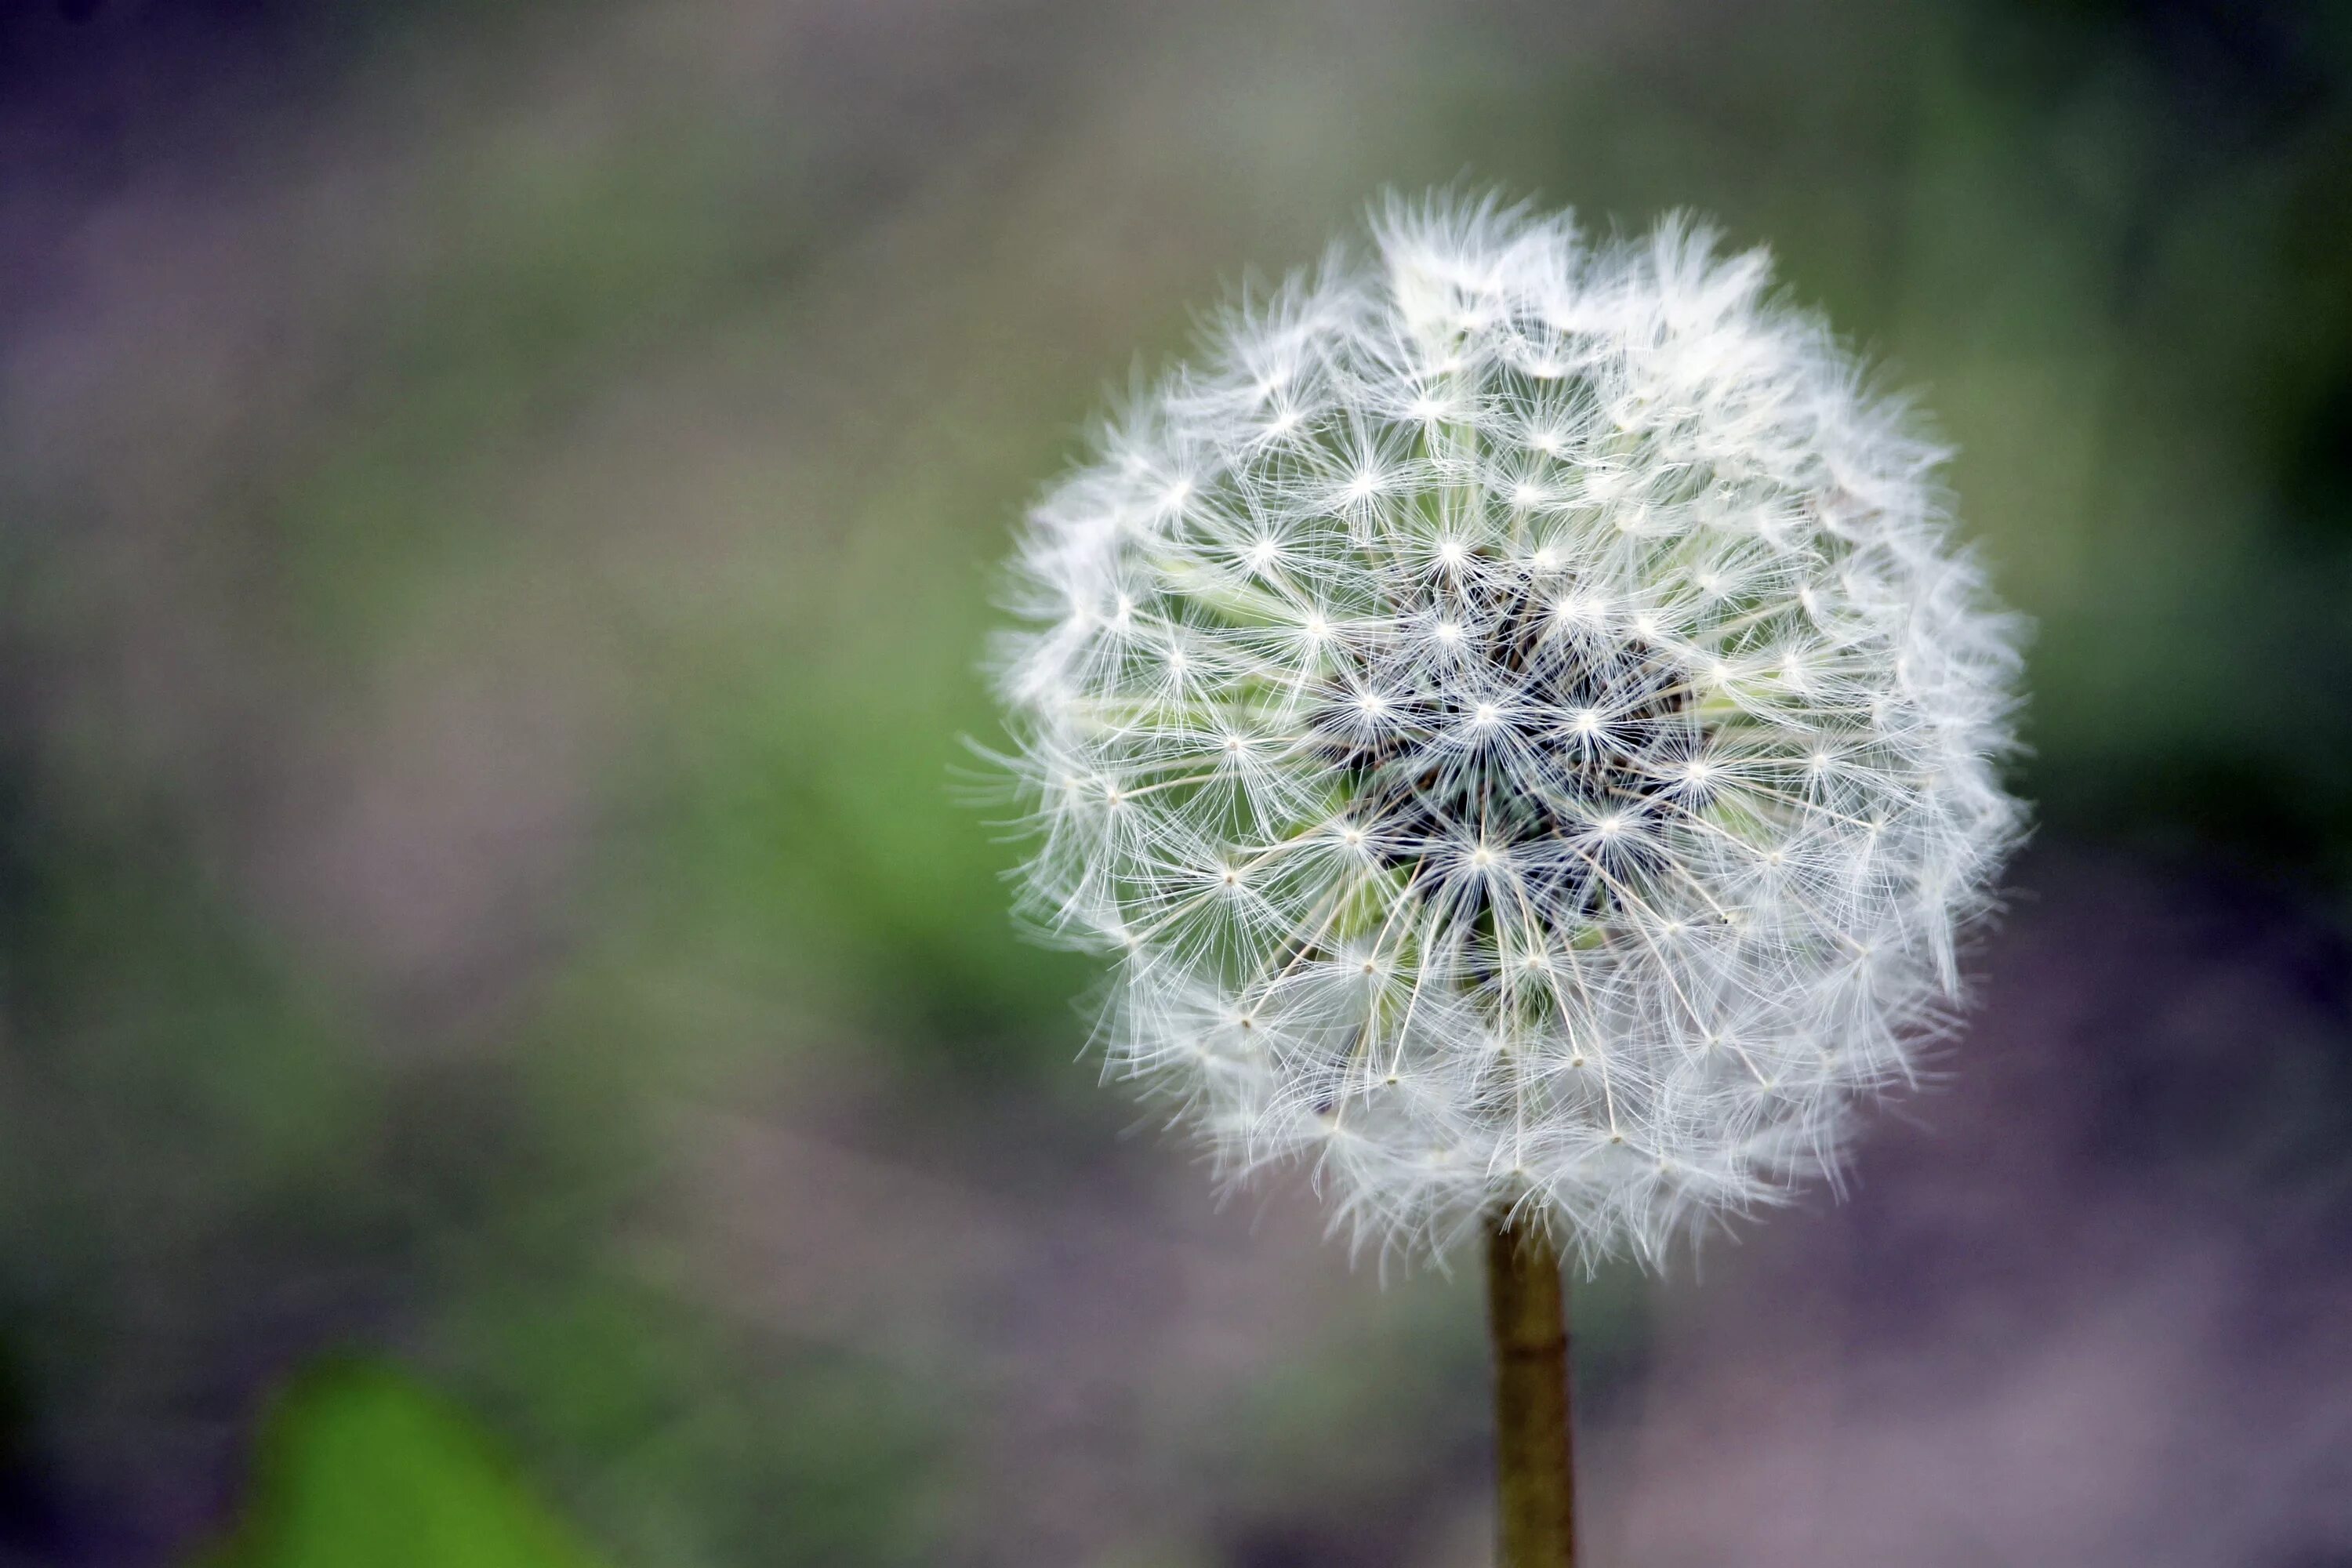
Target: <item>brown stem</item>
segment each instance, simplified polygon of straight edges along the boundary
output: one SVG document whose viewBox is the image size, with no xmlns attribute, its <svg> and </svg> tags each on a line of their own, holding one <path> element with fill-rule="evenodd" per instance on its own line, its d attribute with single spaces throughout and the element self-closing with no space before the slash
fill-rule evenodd
<svg viewBox="0 0 2352 1568">
<path fill-rule="evenodd" d="M 1539 1226 L 1529 1223 L 1513 1230 L 1499 1212 L 1487 1222 L 1486 1258 L 1497 1421 L 1498 1560 L 1501 1568 L 1571 1568 L 1574 1558 L 1569 1341 L 1559 1251 Z"/>
</svg>

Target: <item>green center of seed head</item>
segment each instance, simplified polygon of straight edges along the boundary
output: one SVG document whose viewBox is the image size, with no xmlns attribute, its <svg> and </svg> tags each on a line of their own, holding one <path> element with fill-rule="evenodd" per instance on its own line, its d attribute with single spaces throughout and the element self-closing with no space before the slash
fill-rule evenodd
<svg viewBox="0 0 2352 1568">
<path fill-rule="evenodd" d="M 1563 928 L 1592 918 L 1609 900 L 1606 881 L 1565 843 L 1598 832 L 1612 841 L 1612 856 L 1638 860 L 1651 804 L 1699 752 L 1700 726 L 1685 674 L 1664 653 L 1637 639 L 1569 635 L 1550 609 L 1562 590 L 1524 578 L 1461 574 L 1441 584 L 1428 610 L 1444 657 L 1433 662 L 1410 651 L 1406 628 L 1349 645 L 1308 719 L 1318 752 L 1339 773 L 1359 831 L 1383 865 L 1408 868 L 1444 843 L 1474 842 L 1471 862 L 1482 870 L 1507 866 L 1536 909 Z M 1465 890 L 1465 916 L 1485 916 L 1486 893 L 1476 884 Z"/>
</svg>

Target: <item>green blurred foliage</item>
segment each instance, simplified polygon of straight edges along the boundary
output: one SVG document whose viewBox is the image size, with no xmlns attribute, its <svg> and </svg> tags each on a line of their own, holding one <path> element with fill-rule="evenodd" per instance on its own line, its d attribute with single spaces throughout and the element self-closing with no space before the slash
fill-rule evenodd
<svg viewBox="0 0 2352 1568">
<path fill-rule="evenodd" d="M 196 1568 L 594 1568 L 601 1560 L 532 1498 L 463 1413 L 396 1374 L 380 1368 L 349 1365 L 310 1374 L 292 1387 L 273 1413 L 262 1439 L 255 1500 L 235 1541 L 198 1558 Z"/>
</svg>

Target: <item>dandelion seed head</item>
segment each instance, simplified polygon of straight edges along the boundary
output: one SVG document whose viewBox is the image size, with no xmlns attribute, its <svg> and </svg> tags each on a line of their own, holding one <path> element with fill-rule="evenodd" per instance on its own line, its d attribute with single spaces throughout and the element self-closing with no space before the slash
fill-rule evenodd
<svg viewBox="0 0 2352 1568">
<path fill-rule="evenodd" d="M 1036 931 L 1116 962 L 1103 1038 L 1115 1070 L 1175 1097 L 1233 1180 L 1288 1161 L 1313 1163 L 1340 1228 L 1405 1254 L 1440 1253 L 1496 1204 L 1515 1204 L 1588 1259 L 1623 1250 L 1649 1262 L 1714 1218 L 1776 1201 L 1835 1162 L 1855 1101 L 1904 1080 L 1916 1047 L 1952 1017 L 1956 943 L 1980 914 L 2023 816 L 1999 777 L 2012 743 L 2019 635 L 1940 510 L 1936 449 L 1879 398 L 1818 320 L 1770 298 L 1761 253 L 1725 256 L 1707 229 L 1670 218 L 1644 236 L 1589 245 L 1564 216 L 1444 195 L 1380 208 L 1368 258 L 1335 258 L 1219 320 L 1197 363 L 1135 399 L 1034 510 L 1013 562 L 1017 613 L 999 666 L 1032 832 L 1019 908 Z"/>
</svg>

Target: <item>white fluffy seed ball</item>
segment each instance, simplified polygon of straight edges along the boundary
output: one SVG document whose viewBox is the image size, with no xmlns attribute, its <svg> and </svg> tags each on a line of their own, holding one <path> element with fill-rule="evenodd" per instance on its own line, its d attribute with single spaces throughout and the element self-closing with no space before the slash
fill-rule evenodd
<svg viewBox="0 0 2352 1568">
<path fill-rule="evenodd" d="M 1034 510 L 1016 552 L 1017 614 L 998 663 L 1034 847 L 1023 870 L 1023 910 L 1040 930 L 1116 961 L 1106 1046 L 1114 1070 L 1172 1090 L 1230 1176 L 1305 1158 L 1358 1240 L 1426 1254 L 1502 1205 L 1592 1258 L 1622 1247 L 1650 1261 L 1699 1219 L 1769 1201 L 1834 1164 L 1854 1101 L 1906 1077 L 1916 1047 L 1950 1019 L 1956 931 L 1979 912 L 2022 816 L 1997 773 L 2011 744 L 2019 629 L 1951 537 L 1931 472 L 1942 456 L 1864 382 L 1820 321 L 1768 298 L 1765 254 L 1718 255 L 1708 231 L 1669 218 L 1644 238 L 1587 245 L 1566 216 L 1440 195 L 1378 211 L 1370 266 L 1341 253 L 1218 321 L 1198 363 L 1134 399 Z"/>
</svg>

